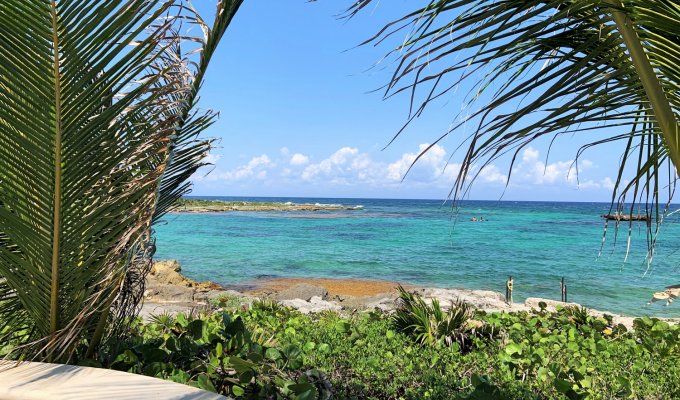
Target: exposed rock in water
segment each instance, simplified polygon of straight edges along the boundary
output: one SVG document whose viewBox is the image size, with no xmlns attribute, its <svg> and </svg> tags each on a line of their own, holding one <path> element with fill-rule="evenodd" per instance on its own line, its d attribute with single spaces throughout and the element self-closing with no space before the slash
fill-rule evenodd
<svg viewBox="0 0 680 400">
<path fill-rule="evenodd" d="M 340 204 L 301 204 L 289 202 L 285 203 L 267 202 L 233 201 L 193 199 L 180 199 L 174 212 L 199 213 L 242 211 L 331 211 L 354 210 L 361 210 L 363 206 L 348 206 Z"/>
</svg>

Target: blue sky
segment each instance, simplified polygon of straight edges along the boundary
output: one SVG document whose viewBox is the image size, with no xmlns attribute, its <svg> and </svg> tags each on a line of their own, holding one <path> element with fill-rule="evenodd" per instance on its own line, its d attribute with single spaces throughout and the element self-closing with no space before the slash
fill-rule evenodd
<svg viewBox="0 0 680 400">
<path fill-rule="evenodd" d="M 203 136 L 220 138 L 220 142 L 209 158 L 215 165 L 194 176 L 194 195 L 413 198 L 443 199 L 449 194 L 462 154 L 451 154 L 467 131 L 453 135 L 436 147 L 402 180 L 407 168 L 421 148 L 448 129 L 460 111 L 465 87 L 444 101 L 433 106 L 391 145 L 383 149 L 405 121 L 408 110 L 408 96 L 398 96 L 384 101 L 378 89 L 387 82 L 394 64 L 381 58 L 389 47 L 355 47 L 389 21 L 410 11 L 415 2 L 402 0 L 376 2 L 377 6 L 349 22 L 336 18 L 351 1 L 326 0 L 310 3 L 304 0 L 246 0 L 222 42 L 208 73 L 201 94 L 201 106 L 219 111 L 221 116 L 218 122 L 205 132 Z M 585 154 L 579 163 L 578 183 L 571 163 L 582 140 L 563 138 L 554 143 L 546 163 L 547 142 L 537 144 L 522 153 L 503 199 L 526 200 L 609 201 L 619 155 L 617 148 L 603 147 Z M 504 190 L 508 171 L 508 160 L 501 160 L 483 170 L 470 195 L 472 199 L 499 199 Z M 203 14 L 210 14 L 214 0 L 195 1 Z"/>
</svg>

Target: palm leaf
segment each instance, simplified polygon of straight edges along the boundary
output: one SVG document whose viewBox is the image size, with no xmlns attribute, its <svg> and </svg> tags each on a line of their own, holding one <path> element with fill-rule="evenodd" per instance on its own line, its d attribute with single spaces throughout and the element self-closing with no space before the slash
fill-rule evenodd
<svg viewBox="0 0 680 400">
<path fill-rule="evenodd" d="M 424 6 L 388 25 L 366 43 L 383 44 L 399 39 L 388 56 L 395 60 L 394 74 L 385 88 L 387 97 L 406 92 L 412 101 L 408 121 L 395 138 L 434 101 L 450 97 L 461 82 L 476 79 L 454 126 L 433 139 L 433 145 L 471 125 L 476 126 L 471 134 L 464 138 L 465 148 L 461 169 L 450 195 L 457 200 L 466 196 L 472 183 L 483 167 L 506 155 L 511 158 L 510 173 L 520 151 L 536 140 L 578 134 L 586 143 L 577 154 L 596 145 L 622 142 L 624 150 L 611 205 L 621 212 L 628 206 L 631 214 L 640 204 L 646 214 L 655 216 L 656 226 L 649 225 L 649 244 L 652 251 L 659 223 L 663 220 L 669 203 L 660 206 L 660 201 L 672 198 L 680 159 L 678 134 L 680 73 L 680 3 L 664 0 L 638 1 L 631 0 L 525 1 L 434 0 L 424 2 Z M 358 0 L 348 13 L 351 18 L 370 4 L 372 0 Z M 630 178 L 626 175 L 629 168 L 634 172 Z"/>
<path fill-rule="evenodd" d="M 0 3 L 0 56 L 5 60 L 0 67 L 0 265 L 0 321 L 27 356 L 70 361 L 81 343 L 89 343 L 90 355 L 105 331 L 111 332 L 135 310 L 146 268 L 153 254 L 152 225 L 167 209 L 168 198 L 187 189 L 183 182 L 200 164 L 206 146 L 194 138 L 212 116 L 193 112 L 201 79 L 216 45 L 242 1 L 220 1 L 217 19 L 205 42 L 198 41 L 202 53 L 197 68 L 190 68 L 193 51 L 178 51 L 183 41 L 197 42 L 183 33 L 182 21 L 200 22 L 194 11 L 173 0 L 51 0 L 35 1 L 11 0 Z"/>
</svg>

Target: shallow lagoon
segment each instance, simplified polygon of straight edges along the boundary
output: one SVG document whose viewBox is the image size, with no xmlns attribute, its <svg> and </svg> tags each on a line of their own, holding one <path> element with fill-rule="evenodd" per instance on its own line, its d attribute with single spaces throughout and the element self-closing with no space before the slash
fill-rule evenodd
<svg viewBox="0 0 680 400">
<path fill-rule="evenodd" d="M 658 305 L 644 307 L 651 294 L 668 285 L 680 283 L 680 221 L 673 216 L 664 223 L 651 270 L 647 271 L 645 260 L 647 245 L 644 223 L 634 223 L 632 246 L 628 261 L 624 264 L 628 224 L 623 224 L 616 244 L 611 223 L 605 246 L 601 247 L 604 225 L 600 215 L 610 212 L 608 203 L 511 202 L 466 201 L 455 219 L 450 206 L 433 200 L 332 199 L 300 198 L 225 198 L 218 199 L 253 201 L 292 201 L 298 203 L 334 203 L 365 206 L 360 210 L 321 212 L 242 212 L 199 214 L 170 214 L 157 229 L 157 259 L 178 259 L 186 275 L 196 280 L 211 280 L 227 285 L 244 284 L 262 277 L 312 277 L 381 279 L 434 287 L 459 287 L 503 291 L 508 274 L 514 277 L 516 302 L 528 297 L 560 298 L 559 281 L 563 275 L 569 287 L 569 300 L 595 308 L 632 315 L 680 316 L 680 303 L 670 307 Z M 471 217 L 485 217 L 485 222 L 471 222 Z"/>
</svg>

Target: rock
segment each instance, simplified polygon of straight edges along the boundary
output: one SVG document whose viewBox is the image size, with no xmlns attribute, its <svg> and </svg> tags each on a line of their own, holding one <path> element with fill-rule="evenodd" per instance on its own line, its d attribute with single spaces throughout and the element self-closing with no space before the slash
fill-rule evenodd
<svg viewBox="0 0 680 400">
<path fill-rule="evenodd" d="M 484 290 L 452 289 L 446 289 L 428 288 L 420 290 L 420 294 L 427 299 L 437 299 L 443 308 L 447 309 L 458 300 L 463 301 L 478 309 L 495 310 L 507 310 L 511 308 L 505 301 L 504 296 L 500 293 L 492 291 Z"/>
<path fill-rule="evenodd" d="M 369 302 L 365 305 L 367 309 L 378 309 L 384 312 L 386 312 L 394 310 L 395 306 L 394 302 L 395 298 L 384 297 L 376 301 Z"/>
<path fill-rule="evenodd" d="M 194 291 L 192 288 L 188 287 L 172 285 L 158 285 L 145 291 L 150 294 L 146 298 L 154 299 L 156 302 L 163 303 L 192 303 L 194 300 Z"/>
<path fill-rule="evenodd" d="M 194 296 L 194 300 L 198 302 L 208 303 L 212 301 L 217 301 L 221 298 L 225 297 L 238 298 L 245 298 L 250 299 L 251 297 L 234 290 L 224 290 L 221 289 L 217 290 L 197 290 Z"/>
<path fill-rule="evenodd" d="M 345 310 L 370 310 L 379 309 L 383 311 L 389 311 L 394 309 L 394 302 L 396 298 L 396 294 L 379 294 L 374 296 L 337 296 L 333 299 L 337 299 Z"/>
<path fill-rule="evenodd" d="M 279 301 L 282 305 L 294 308 L 301 312 L 305 314 L 314 313 L 330 310 L 339 311 L 343 308 L 335 302 L 323 300 L 320 296 L 312 296 L 308 302 L 302 299 L 294 299 Z"/>
<path fill-rule="evenodd" d="M 328 290 L 322 287 L 308 284 L 298 284 L 275 294 L 271 297 L 275 300 L 280 301 L 301 299 L 305 301 L 309 301 L 315 296 L 325 300 L 328 295 Z"/>
<path fill-rule="evenodd" d="M 537 298 L 527 298 L 524 303 L 527 307 L 538 310 L 540 309 L 539 303 L 541 302 L 545 303 L 547 307 L 546 309 L 551 312 L 555 311 L 556 306 L 567 307 L 580 307 L 580 305 L 576 303 L 566 303 L 559 301 L 547 299 Z"/>
<path fill-rule="evenodd" d="M 159 261 L 154 263 L 149 274 L 148 279 L 150 281 L 155 281 L 160 284 L 169 285 L 176 285 L 188 287 L 193 287 L 195 282 L 185 277 L 181 273 L 181 267 L 176 260 L 168 260 L 166 261 Z"/>
<path fill-rule="evenodd" d="M 145 302 L 142 307 L 139 313 L 139 316 L 146 321 L 150 321 L 153 316 L 164 314 L 176 315 L 180 313 L 189 314 L 193 312 L 206 310 L 206 308 L 192 303 L 181 303 L 173 304 L 163 303 Z"/>
</svg>

